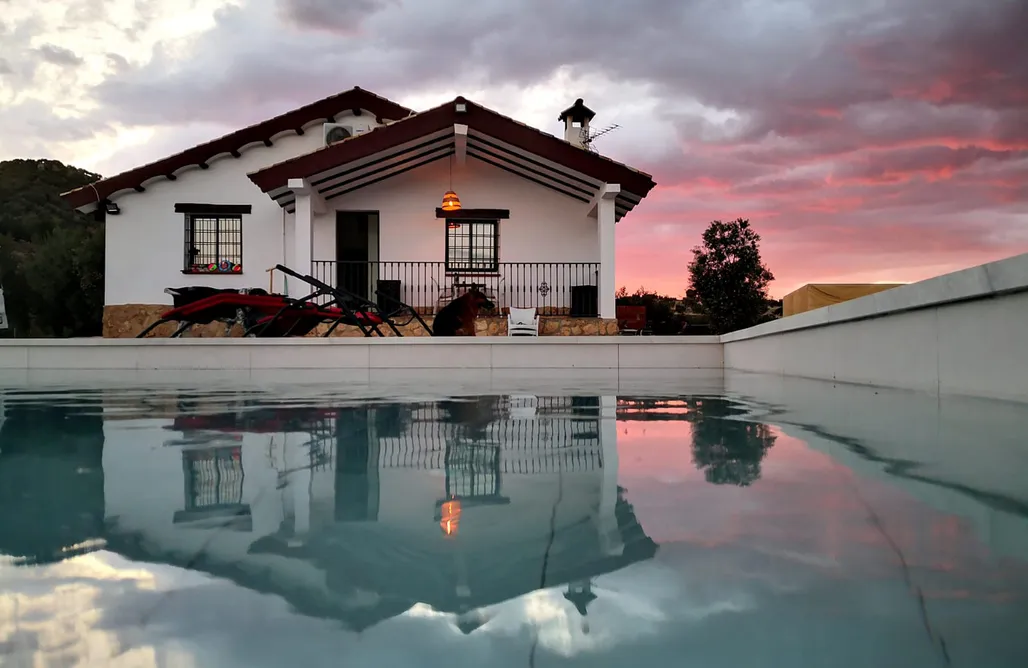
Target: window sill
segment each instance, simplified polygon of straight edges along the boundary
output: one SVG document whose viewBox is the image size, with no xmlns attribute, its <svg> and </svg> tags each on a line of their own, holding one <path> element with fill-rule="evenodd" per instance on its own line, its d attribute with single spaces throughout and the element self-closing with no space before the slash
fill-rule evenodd
<svg viewBox="0 0 1028 668">
<path fill-rule="evenodd" d="M 446 269 L 445 273 L 447 277 L 495 277 L 500 276 L 500 272 L 498 269 L 494 270 L 489 270 L 471 269 L 467 270 L 453 269 Z"/>
<path fill-rule="evenodd" d="M 236 276 L 244 274 L 243 270 L 236 271 L 213 271 L 197 269 L 184 269 L 180 272 L 185 275 L 199 275 L 222 276 Z"/>
</svg>

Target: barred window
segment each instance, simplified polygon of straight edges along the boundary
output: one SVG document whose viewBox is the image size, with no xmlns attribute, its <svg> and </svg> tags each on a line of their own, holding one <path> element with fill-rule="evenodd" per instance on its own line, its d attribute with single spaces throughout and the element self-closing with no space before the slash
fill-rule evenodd
<svg viewBox="0 0 1028 668">
<path fill-rule="evenodd" d="M 486 220 L 446 219 L 446 271 L 498 271 L 498 220 Z"/>
<path fill-rule="evenodd" d="M 230 446 L 208 449 L 184 450 L 182 455 L 185 472 L 185 508 L 190 511 L 238 505 L 242 503 L 243 479 L 241 448 L 237 446 Z"/>
<path fill-rule="evenodd" d="M 185 236 L 185 262 L 184 269 L 188 272 L 211 273 L 240 273 L 242 269 L 242 216 L 231 214 L 186 214 Z"/>
</svg>

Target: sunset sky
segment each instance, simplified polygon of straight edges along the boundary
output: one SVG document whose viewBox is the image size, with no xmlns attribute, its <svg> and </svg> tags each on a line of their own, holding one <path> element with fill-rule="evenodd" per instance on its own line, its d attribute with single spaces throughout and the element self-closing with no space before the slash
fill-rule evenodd
<svg viewBox="0 0 1028 668">
<path fill-rule="evenodd" d="M 663 0 L 169 0 L 0 0 L 0 159 L 52 157 L 108 176 L 356 85 L 422 110 L 460 95 L 554 134 L 562 134 L 556 115 L 579 96 L 596 112 L 595 127 L 622 126 L 596 142 L 600 152 L 653 174 L 659 186 L 618 227 L 618 284 L 680 294 L 685 290 L 690 252 L 710 219 L 749 218 L 762 238 L 763 256 L 776 277 L 771 293 L 779 297 L 805 282 L 909 282 L 1028 251 L 1028 2 L 1021 0 Z"/>
</svg>

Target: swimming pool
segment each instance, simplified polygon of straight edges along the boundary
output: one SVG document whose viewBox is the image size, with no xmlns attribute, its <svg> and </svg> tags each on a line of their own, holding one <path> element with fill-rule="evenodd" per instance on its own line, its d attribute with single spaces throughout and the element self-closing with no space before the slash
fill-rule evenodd
<svg viewBox="0 0 1028 668">
<path fill-rule="evenodd" d="M 682 666 L 1028 666 L 1028 447 L 1026 406 L 730 373 L 723 379 L 526 382 L 508 386 L 466 384 L 362 387 L 284 382 L 273 388 L 241 384 L 87 385 L 10 388 L 3 394 L 4 418 L 0 431 L 0 665 L 193 666 Z"/>
</svg>

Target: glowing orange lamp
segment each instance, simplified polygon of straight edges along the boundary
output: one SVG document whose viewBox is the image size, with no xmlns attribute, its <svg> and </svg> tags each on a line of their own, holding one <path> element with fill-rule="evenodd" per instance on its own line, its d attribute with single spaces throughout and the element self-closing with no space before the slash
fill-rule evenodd
<svg viewBox="0 0 1028 668">
<path fill-rule="evenodd" d="M 458 531 L 461 512 L 461 505 L 460 501 L 455 499 L 441 503 L 441 511 L 440 528 L 447 537 L 455 537 Z"/>
<path fill-rule="evenodd" d="M 441 209 L 445 211 L 456 211 L 461 209 L 461 204 L 459 199 L 452 187 L 452 154 L 449 161 L 449 173 L 450 189 L 445 192 L 443 197 Z"/>
<path fill-rule="evenodd" d="M 461 203 L 456 193 L 452 190 L 448 190 L 443 196 L 441 208 L 445 211 L 456 211 L 461 209 Z"/>
</svg>

